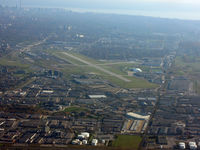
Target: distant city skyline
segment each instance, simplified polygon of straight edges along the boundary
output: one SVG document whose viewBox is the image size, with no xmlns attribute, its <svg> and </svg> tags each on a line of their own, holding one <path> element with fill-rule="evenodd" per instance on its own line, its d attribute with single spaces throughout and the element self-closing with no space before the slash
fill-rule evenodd
<svg viewBox="0 0 200 150">
<path fill-rule="evenodd" d="M 191 19 L 200 20 L 200 1 L 198 0 L 108 0 L 66 0 L 32 0 L 21 0 L 22 2 L 22 6 L 25 7 L 29 6 L 30 7 L 45 7 L 68 8 L 72 10 L 76 10 L 92 12 L 107 13 L 125 14 L 134 15 L 150 16 L 157 17 L 171 18 L 186 19 Z M 6 0 L 0 0 L 0 3 L 4 5 L 10 5 L 14 6 L 17 4 L 19 7 L 20 0 L 14 0 L 10 1 Z"/>
</svg>

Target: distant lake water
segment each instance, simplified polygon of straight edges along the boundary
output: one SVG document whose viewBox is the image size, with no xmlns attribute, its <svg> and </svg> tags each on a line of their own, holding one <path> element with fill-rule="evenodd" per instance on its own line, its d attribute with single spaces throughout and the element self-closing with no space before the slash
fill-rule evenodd
<svg viewBox="0 0 200 150">
<path fill-rule="evenodd" d="M 60 8 L 71 11 L 76 12 L 84 13 L 89 12 L 97 13 L 112 14 L 132 15 L 143 16 L 159 17 L 162 18 L 178 19 L 191 20 L 200 20 L 200 11 L 198 12 L 179 12 L 181 11 L 173 12 L 155 11 L 146 11 L 134 10 L 116 9 L 94 9 L 76 8 L 71 8 L 61 7 L 57 7 L 56 8 Z M 50 7 L 32 6 L 22 6 L 25 7 L 44 8 L 55 8 L 55 7 Z"/>
</svg>

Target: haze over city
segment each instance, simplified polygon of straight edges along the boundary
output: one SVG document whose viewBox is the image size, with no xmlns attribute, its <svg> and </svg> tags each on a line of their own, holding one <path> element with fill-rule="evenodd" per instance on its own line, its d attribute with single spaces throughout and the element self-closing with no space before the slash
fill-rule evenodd
<svg viewBox="0 0 200 150">
<path fill-rule="evenodd" d="M 153 150 L 157 149 L 174 150 L 182 149 L 200 150 L 200 15 L 200 0 L 62 0 L 0 0 L 0 150 L 7 150 L 94 150 Z"/>
<path fill-rule="evenodd" d="M 22 0 L 21 2 L 23 7 L 49 7 L 66 8 L 70 10 L 82 12 L 96 12 L 103 13 L 126 14 L 133 15 L 152 16 L 156 17 L 173 18 L 183 19 L 196 20 L 200 20 L 200 1 L 198 0 L 108 0 L 110 1 L 104 0 L 51 0 Z M 9 1 L 5 0 L 1 0 L 1 3 L 5 5 L 11 5 L 15 6 L 19 1 L 20 0 L 15 0 Z"/>
</svg>

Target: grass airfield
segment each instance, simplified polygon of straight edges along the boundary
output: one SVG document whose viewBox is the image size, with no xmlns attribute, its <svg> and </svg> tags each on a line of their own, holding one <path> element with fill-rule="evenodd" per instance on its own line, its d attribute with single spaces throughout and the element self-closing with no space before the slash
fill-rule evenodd
<svg viewBox="0 0 200 150">
<path fill-rule="evenodd" d="M 137 65 L 135 62 L 108 62 L 95 60 L 91 58 L 89 58 L 80 54 L 69 52 L 71 53 L 68 52 L 70 55 L 66 55 L 61 51 L 59 52 L 53 52 L 52 54 L 60 59 L 64 60 L 69 62 L 71 64 L 64 65 L 63 64 L 62 69 L 66 76 L 70 76 L 72 74 L 91 74 L 89 73 L 95 74 L 101 77 L 102 78 L 107 80 L 114 84 L 115 84 L 123 88 L 156 88 L 158 85 L 151 83 L 144 79 L 135 77 L 133 76 L 128 76 L 127 71 L 128 67 L 133 67 Z M 113 73 L 113 74 L 117 74 L 116 76 L 108 73 L 100 69 L 93 66 L 86 64 L 90 63 L 109 71 Z M 120 78 L 117 77 L 120 76 L 126 79 L 128 80 L 124 80 Z M 74 59 L 76 58 L 69 56 L 71 55 L 75 56 L 78 59 Z M 79 62 L 78 58 L 79 59 L 84 60 Z M 85 61 L 88 63 L 84 63 Z"/>
</svg>

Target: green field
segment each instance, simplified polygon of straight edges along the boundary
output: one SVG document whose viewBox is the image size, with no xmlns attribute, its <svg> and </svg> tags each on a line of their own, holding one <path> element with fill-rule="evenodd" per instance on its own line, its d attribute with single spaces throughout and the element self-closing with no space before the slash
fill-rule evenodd
<svg viewBox="0 0 200 150">
<path fill-rule="evenodd" d="M 73 54 L 73 55 L 78 57 L 86 61 L 90 62 L 94 64 L 101 64 L 103 63 L 97 60 L 95 60 L 86 56 L 82 55 L 78 53 L 71 53 L 69 54 Z"/>
<path fill-rule="evenodd" d="M 69 112 L 67 113 L 75 112 L 79 112 L 88 111 L 88 109 L 82 107 L 74 106 L 70 106 L 72 107 L 68 107 L 64 109 L 64 112 Z"/>
<path fill-rule="evenodd" d="M 200 94 L 200 80 L 195 80 L 194 83 L 194 87 L 193 87 L 195 91 L 195 93 Z"/>
<path fill-rule="evenodd" d="M 9 58 L 3 57 L 5 58 L 1 58 L 0 61 L 0 65 L 7 66 L 14 66 L 24 68 L 28 68 L 29 66 L 29 65 L 21 63 L 20 61 L 16 59 Z"/>
<path fill-rule="evenodd" d="M 175 68 L 177 72 L 177 73 L 181 73 L 181 75 L 185 74 L 189 74 L 194 75 L 192 74 L 200 73 L 200 59 L 199 57 L 191 56 L 186 56 L 188 57 L 182 56 L 178 56 L 180 57 L 176 57 L 175 62 Z"/>
<path fill-rule="evenodd" d="M 130 67 L 136 66 L 138 64 L 130 63 L 126 63 L 122 62 L 118 64 L 110 64 L 110 62 L 106 63 L 105 62 L 101 63 L 102 62 L 94 60 L 91 58 L 87 58 L 87 57 L 80 54 L 69 53 L 77 57 L 78 57 L 89 62 L 92 62 L 93 64 L 97 64 L 101 66 L 101 67 L 119 75 L 121 75 L 130 80 L 130 82 L 126 82 L 117 78 L 117 77 L 112 76 L 93 67 L 87 65 L 66 55 L 65 55 L 61 52 L 57 52 L 53 54 L 61 59 L 71 62 L 73 64 L 68 64 L 61 66 L 63 67 L 62 70 L 64 73 L 66 77 L 70 77 L 71 74 L 85 74 L 92 73 L 96 74 L 112 83 L 117 85 L 123 88 L 156 88 L 158 85 L 151 83 L 146 80 L 141 78 L 137 78 L 133 76 L 127 76 L 127 69 Z"/>
<path fill-rule="evenodd" d="M 56 52 L 52 54 L 59 58 L 63 60 L 69 61 L 68 62 L 73 64 L 76 65 L 85 65 L 85 64 L 68 56 L 63 54 L 62 52 Z"/>
<path fill-rule="evenodd" d="M 136 150 L 138 149 L 140 144 L 142 140 L 143 139 L 139 136 L 135 135 L 118 135 L 116 140 L 114 141 L 113 141 L 112 145 L 113 147 L 117 147 L 123 149 L 127 149 Z"/>
<path fill-rule="evenodd" d="M 111 76 L 101 76 L 106 79 L 112 83 L 117 85 L 123 88 L 139 88 L 137 89 L 142 88 L 140 89 L 145 88 L 154 88 L 158 87 L 158 85 L 151 83 L 144 79 L 133 77 L 126 77 L 126 78 L 131 80 L 131 82 L 125 82 L 116 78 L 115 78 Z"/>
<path fill-rule="evenodd" d="M 192 56 L 180 56 L 176 57 L 173 69 L 172 68 L 172 73 L 173 71 L 174 75 L 180 76 L 184 76 L 188 78 L 192 81 L 193 81 L 194 85 L 193 87 L 195 92 L 199 94 L 200 94 L 200 78 L 199 80 L 200 72 L 200 57 Z"/>
<path fill-rule="evenodd" d="M 19 79 L 17 80 L 26 79 L 27 76 L 29 76 L 28 72 L 29 73 L 33 72 L 33 71 L 30 66 L 30 64 L 27 64 L 23 62 L 25 60 L 20 60 L 20 58 L 16 56 L 3 56 L 5 57 L 1 57 L 0 62 L 0 66 L 7 66 L 8 68 L 10 67 L 11 69 L 10 70 L 17 73 L 15 73 L 11 74 Z M 16 72 L 18 71 L 23 71 L 26 73 L 18 73 Z M 26 83 L 27 82 L 29 81 L 24 81 L 22 84 Z M 15 88 L 17 87 L 12 87 Z"/>
<path fill-rule="evenodd" d="M 122 63 L 122 64 L 104 65 L 103 64 L 103 68 L 107 69 L 113 72 L 121 75 L 126 76 L 127 79 L 131 80 L 131 82 L 126 82 L 126 83 L 123 81 L 116 78 L 114 78 L 111 76 L 106 76 L 104 73 L 103 77 L 108 80 L 122 87 L 127 88 L 153 88 L 157 87 L 157 85 L 149 82 L 147 80 L 140 78 L 139 78 L 132 76 L 127 76 L 127 72 L 129 68 L 137 67 L 137 64 L 126 63 Z"/>
<path fill-rule="evenodd" d="M 70 78 L 72 74 L 78 74 L 82 75 L 87 74 L 91 74 L 89 73 L 95 74 L 110 82 L 115 85 L 117 85 L 123 88 L 153 88 L 157 87 L 157 85 L 151 83 L 146 80 L 145 79 L 127 76 L 127 72 L 128 68 L 133 67 L 135 67 L 139 64 L 127 62 L 119 62 L 107 61 L 109 62 L 104 61 L 100 61 L 89 58 L 80 54 L 70 52 L 70 54 L 72 54 L 77 57 L 82 59 L 93 64 L 99 65 L 103 68 L 108 70 L 116 74 L 123 76 L 128 79 L 130 80 L 130 82 L 126 82 L 108 74 L 104 72 L 77 60 L 64 54 L 63 55 L 63 51 L 57 51 L 47 50 L 44 52 L 46 52 L 57 57 L 58 58 L 63 60 L 67 62 L 66 63 L 60 64 L 54 61 L 50 60 L 40 60 L 33 62 L 32 66 L 33 65 L 44 67 L 50 69 L 55 66 L 58 66 L 54 69 L 57 69 L 63 72 L 66 78 Z M 14 66 L 18 67 L 27 72 L 32 72 L 31 67 L 30 69 L 31 64 L 27 64 L 20 58 L 16 56 L 12 55 L 7 57 L 2 57 L 0 61 L 0 65 L 13 66 Z"/>
</svg>

